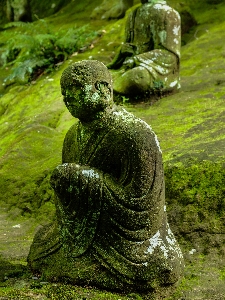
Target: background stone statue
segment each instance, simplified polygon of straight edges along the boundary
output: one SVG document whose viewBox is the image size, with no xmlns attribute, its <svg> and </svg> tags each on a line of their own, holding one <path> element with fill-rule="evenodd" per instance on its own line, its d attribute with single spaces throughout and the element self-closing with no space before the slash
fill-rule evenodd
<svg viewBox="0 0 225 300">
<path fill-rule="evenodd" d="M 142 0 L 142 5 L 135 8 L 131 13 L 128 18 L 125 31 L 126 35 L 125 40 L 114 60 L 107 67 L 111 69 L 117 69 L 121 70 L 114 75 L 114 91 L 122 95 L 142 95 L 146 95 L 158 92 L 164 93 L 178 90 L 180 88 L 179 75 L 180 56 L 181 30 L 180 17 L 177 11 L 168 6 L 165 1 L 159 0 Z"/>
<path fill-rule="evenodd" d="M 67 68 L 63 73 L 61 79 L 61 86 L 65 104 L 72 115 L 80 120 L 69 129 L 64 141 L 62 155 L 62 164 L 55 168 L 51 178 L 51 183 L 56 195 L 56 222 L 40 229 L 35 236 L 28 258 L 29 267 L 37 274 L 41 274 L 46 280 L 66 280 L 74 284 L 87 284 L 109 289 L 148 292 L 152 292 L 156 288 L 173 286 L 181 276 L 183 268 L 183 260 L 181 251 L 167 222 L 165 206 L 163 166 L 161 152 L 157 138 L 149 125 L 126 111 L 113 105 L 112 96 L 112 83 L 111 76 L 107 68 L 101 62 L 88 60 L 75 63 Z"/>
<path fill-rule="evenodd" d="M 123 18 L 125 14 L 126 10 L 133 6 L 133 0 L 117 0 L 112 1 L 104 0 L 101 4 L 101 5 L 95 8 L 92 13 L 91 18 L 96 19 L 101 19 L 99 18 L 106 19 L 116 19 Z"/>
<path fill-rule="evenodd" d="M 31 21 L 31 13 L 29 0 L 7 0 L 6 8 L 6 12 L 8 20 L 11 21 Z"/>
</svg>

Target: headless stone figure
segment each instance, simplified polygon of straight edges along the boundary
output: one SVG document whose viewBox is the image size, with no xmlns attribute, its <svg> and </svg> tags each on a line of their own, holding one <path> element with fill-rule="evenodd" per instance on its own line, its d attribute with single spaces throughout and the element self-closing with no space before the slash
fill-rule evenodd
<svg viewBox="0 0 225 300">
<path fill-rule="evenodd" d="M 138 95 L 141 100 L 144 95 L 149 95 L 160 92 L 161 94 L 165 93 L 178 91 L 180 87 L 179 78 L 180 52 L 181 35 L 180 30 L 180 17 L 178 13 L 166 4 L 166 1 L 158 0 L 142 0 L 142 5 L 135 8 L 131 13 L 128 18 L 125 31 L 126 35 L 125 42 L 121 47 L 118 53 L 112 62 L 107 67 L 111 69 L 118 69 L 119 71 L 114 74 L 114 91 L 119 94 L 130 96 Z"/>
<path fill-rule="evenodd" d="M 165 208 L 164 179 L 161 150 L 156 136 L 149 125 L 140 119 L 113 104 L 112 97 L 112 83 L 111 76 L 107 68 L 101 62 L 88 60 L 75 63 L 67 68 L 63 73 L 61 79 L 61 86 L 65 104 L 67 108 L 74 117 L 80 119 L 69 129 L 64 141 L 62 153 L 62 164 L 56 167 L 51 177 L 51 185 L 55 191 L 56 219 L 54 223 L 40 229 L 35 236 L 28 257 L 28 264 L 31 270 L 49 281 L 65 279 L 73 284 L 92 285 L 105 289 L 137 291 L 145 293 L 151 293 L 160 288 L 166 289 L 174 285 L 181 276 L 183 268 L 183 260 L 181 251 L 168 225 Z"/>
<path fill-rule="evenodd" d="M 26 22 L 31 21 L 31 17 L 30 2 L 29 0 L 7 0 L 6 11 L 8 20 L 11 21 L 22 21 Z"/>
</svg>

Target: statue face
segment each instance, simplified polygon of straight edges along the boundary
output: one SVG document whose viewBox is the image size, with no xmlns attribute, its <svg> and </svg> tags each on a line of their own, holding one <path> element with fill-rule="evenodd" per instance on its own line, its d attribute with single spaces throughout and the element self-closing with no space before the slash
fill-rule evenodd
<svg viewBox="0 0 225 300">
<path fill-rule="evenodd" d="M 87 122 L 96 118 L 99 112 L 101 112 L 110 104 L 104 100 L 106 99 L 102 95 L 99 90 L 94 87 L 96 86 L 85 84 L 84 86 L 80 85 L 72 86 L 69 88 L 61 90 L 64 97 L 64 102 L 71 115 L 83 121 Z M 110 100 L 110 93 L 109 98 Z"/>
<path fill-rule="evenodd" d="M 82 113 L 82 99 L 84 96 L 84 92 L 81 87 L 74 87 L 71 89 L 67 89 L 62 91 L 62 93 L 64 97 L 64 102 L 71 115 L 77 118 L 79 118 Z"/>
<path fill-rule="evenodd" d="M 60 84 L 61 82 L 61 92 L 64 97 L 64 101 L 67 108 L 73 116 L 80 119 L 81 121 L 88 122 L 92 120 L 101 118 L 107 106 L 112 106 L 113 102 L 112 97 L 112 79 L 110 73 L 104 64 L 98 61 L 92 60 L 83 60 L 72 65 L 65 69 L 61 77 Z"/>
</svg>

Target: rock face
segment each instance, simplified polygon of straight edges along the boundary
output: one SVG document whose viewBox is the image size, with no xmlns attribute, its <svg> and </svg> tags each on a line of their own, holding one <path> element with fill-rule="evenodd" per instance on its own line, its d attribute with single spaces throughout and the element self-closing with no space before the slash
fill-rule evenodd
<svg viewBox="0 0 225 300">
<path fill-rule="evenodd" d="M 104 0 L 101 5 L 95 8 L 92 13 L 91 18 L 96 19 L 101 19 L 99 18 L 106 19 L 119 19 L 123 17 L 124 17 L 126 10 L 130 8 L 133 4 L 133 0 L 117 0 L 113 2 L 112 1 Z"/>
<path fill-rule="evenodd" d="M 159 0 L 146 1 L 142 0 L 143 5 L 135 8 L 128 17 L 125 33 L 126 33 L 125 42 L 121 47 L 118 53 L 112 62 L 107 67 L 111 69 L 118 69 L 121 71 L 116 73 L 114 81 L 114 91 L 119 94 L 131 96 L 136 95 L 141 98 L 145 95 L 157 93 L 165 93 L 179 90 L 180 86 L 179 79 L 180 51 L 181 35 L 180 17 L 177 11 L 168 6 L 165 1 Z"/>
<path fill-rule="evenodd" d="M 183 267 L 183 258 L 179 247 L 168 225 L 165 206 L 164 179 L 161 150 L 156 136 L 149 125 L 126 111 L 113 105 L 112 100 L 112 83 L 110 73 L 104 65 L 97 61 L 81 61 L 70 66 L 63 73 L 61 80 L 62 93 L 64 97 L 64 101 L 70 113 L 81 120 L 71 127 L 65 137 L 62 154 L 62 164 L 55 168 L 51 178 L 51 184 L 55 191 L 56 219 L 54 223 L 40 229 L 35 236 L 28 258 L 28 264 L 33 271 L 40 274 L 48 280 L 67 280 L 74 284 L 88 284 L 108 289 L 121 290 L 127 289 L 147 293 L 151 293 L 161 288 L 166 289 L 174 285 L 182 275 Z"/>
</svg>

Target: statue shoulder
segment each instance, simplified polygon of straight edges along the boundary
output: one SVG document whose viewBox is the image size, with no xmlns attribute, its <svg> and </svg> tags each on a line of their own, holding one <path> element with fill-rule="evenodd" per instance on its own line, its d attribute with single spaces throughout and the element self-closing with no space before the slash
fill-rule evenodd
<svg viewBox="0 0 225 300">
<path fill-rule="evenodd" d="M 124 137 L 124 141 L 130 141 L 134 148 L 138 148 L 137 149 L 145 147 L 149 148 L 150 147 L 152 148 L 153 145 L 157 146 L 161 152 L 159 145 L 159 143 L 155 134 L 151 127 L 151 126 L 141 119 L 135 116 L 131 113 L 122 108 L 113 112 L 114 123 L 114 127 L 118 132 L 120 134 Z"/>
<path fill-rule="evenodd" d="M 73 139 L 76 135 L 77 137 L 78 126 L 79 128 L 79 122 L 77 122 L 71 126 L 67 132 L 65 136 L 64 142 L 66 142 L 71 139 Z"/>
<path fill-rule="evenodd" d="M 179 16 L 179 13 L 174 9 L 165 2 L 167 1 L 157 1 L 157 3 L 155 3 L 152 5 L 149 4 L 148 8 L 150 9 L 148 10 L 153 10 L 158 12 L 159 16 L 163 13 L 168 14 L 178 14 Z"/>
<path fill-rule="evenodd" d="M 166 1 L 160 1 L 154 5 L 153 8 L 160 12 L 160 15 L 163 11 L 165 14 L 165 15 L 171 18 L 171 17 L 175 17 L 179 19 L 180 19 L 180 16 L 178 12 L 173 8 L 167 4 L 166 5 Z"/>
</svg>

